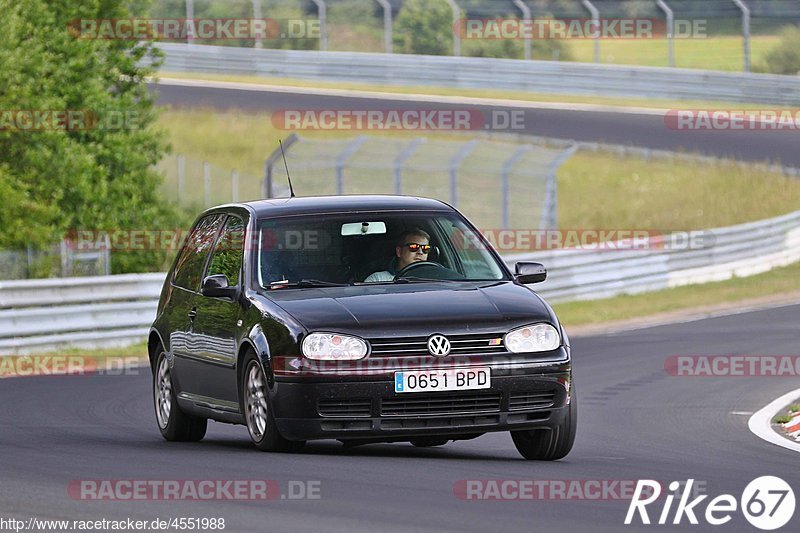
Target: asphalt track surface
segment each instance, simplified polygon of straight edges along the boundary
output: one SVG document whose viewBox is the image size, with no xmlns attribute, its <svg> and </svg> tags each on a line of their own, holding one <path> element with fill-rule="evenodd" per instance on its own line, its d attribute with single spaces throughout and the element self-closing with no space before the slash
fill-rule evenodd
<svg viewBox="0 0 800 533">
<path fill-rule="evenodd" d="M 408 444 L 378 444 L 346 449 L 333 440 L 310 443 L 302 455 L 264 454 L 252 448 L 244 427 L 212 423 L 203 443 L 166 443 L 158 433 L 152 406 L 149 369 L 127 376 L 72 376 L 5 379 L 0 382 L 0 517 L 94 519 L 197 517 L 225 517 L 227 531 L 588 531 L 755 531 L 738 511 L 727 525 L 712 527 L 707 525 L 623 526 L 628 501 L 465 501 L 454 496 L 454 483 L 464 479 L 607 480 L 657 479 L 666 483 L 691 478 L 704 482 L 707 495 L 732 494 L 738 499 L 749 481 L 763 475 L 780 475 L 798 492 L 800 485 L 797 454 L 758 439 L 747 430 L 748 415 L 797 385 L 797 378 L 672 377 L 664 370 L 665 357 L 678 354 L 798 354 L 797 325 L 800 321 L 800 305 L 573 340 L 576 384 L 581 405 L 575 449 L 565 460 L 550 463 L 528 462 L 519 457 L 507 433 L 493 434 L 432 449 L 417 449 Z M 88 479 L 182 480 L 189 479 L 267 479 L 277 481 L 286 495 L 290 479 L 320 482 L 319 500 L 221 501 L 85 501 L 73 499 L 66 492 L 70 481 Z M 797 531 L 800 511 L 784 529 Z M 660 505 L 650 513 L 655 520 L 660 512 Z"/>
<path fill-rule="evenodd" d="M 559 109 L 520 109 L 524 115 L 523 130 L 511 132 L 565 139 L 635 146 L 656 149 L 691 152 L 758 162 L 767 161 L 800 168 L 799 132 L 790 130 L 776 131 L 678 131 L 668 128 L 662 115 Z M 250 111 L 305 110 L 356 110 L 461 109 L 480 110 L 488 122 L 494 110 L 512 111 L 516 108 L 478 105 L 460 105 L 449 103 L 417 103 L 405 100 L 392 100 L 278 92 L 185 86 L 158 85 L 159 104 L 181 107 L 198 106 L 219 109 L 241 109 Z M 265 146 L 265 153 L 272 150 Z"/>
</svg>

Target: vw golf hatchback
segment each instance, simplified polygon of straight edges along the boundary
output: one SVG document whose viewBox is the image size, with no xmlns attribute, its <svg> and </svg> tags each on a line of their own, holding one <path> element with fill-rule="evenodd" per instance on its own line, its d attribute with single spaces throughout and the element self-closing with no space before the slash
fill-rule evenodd
<svg viewBox="0 0 800 533">
<path fill-rule="evenodd" d="M 517 449 L 526 459 L 553 460 L 567 456 L 575 438 L 577 410 L 569 339 L 550 306 L 526 285 L 544 280 L 547 273 L 539 263 L 517 263 L 513 274 L 493 248 L 457 210 L 437 200 L 399 196 L 340 196 L 275 199 L 220 206 L 204 212 L 194 225 L 167 276 L 149 338 L 156 420 L 163 437 L 171 441 L 198 441 L 204 437 L 208 420 L 245 425 L 256 448 L 269 451 L 297 451 L 310 439 L 337 439 L 348 445 L 376 442 L 408 441 L 417 446 L 439 446 L 451 440 L 472 439 L 488 432 L 510 431 Z"/>
</svg>

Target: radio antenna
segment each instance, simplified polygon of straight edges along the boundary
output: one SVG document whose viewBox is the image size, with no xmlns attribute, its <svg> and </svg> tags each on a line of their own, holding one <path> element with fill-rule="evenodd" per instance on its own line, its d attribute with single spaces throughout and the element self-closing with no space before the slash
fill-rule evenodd
<svg viewBox="0 0 800 533">
<path fill-rule="evenodd" d="M 290 197 L 295 197 L 295 193 L 294 193 L 290 176 L 287 162 L 281 139 L 279 139 L 279 143 L 284 163 L 287 174 L 287 179 L 289 184 L 290 192 Z"/>
</svg>

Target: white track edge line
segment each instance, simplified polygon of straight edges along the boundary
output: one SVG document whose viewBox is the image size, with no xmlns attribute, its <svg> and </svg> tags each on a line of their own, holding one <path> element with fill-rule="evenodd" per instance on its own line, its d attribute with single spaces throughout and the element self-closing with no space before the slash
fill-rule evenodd
<svg viewBox="0 0 800 533">
<path fill-rule="evenodd" d="M 778 412 L 800 396 L 800 389 L 796 389 L 787 393 L 773 401 L 758 411 L 749 419 L 748 426 L 749 430 L 758 437 L 768 442 L 793 451 L 800 452 L 800 443 L 793 442 L 781 436 L 774 431 L 771 426 L 771 420 Z"/>
</svg>

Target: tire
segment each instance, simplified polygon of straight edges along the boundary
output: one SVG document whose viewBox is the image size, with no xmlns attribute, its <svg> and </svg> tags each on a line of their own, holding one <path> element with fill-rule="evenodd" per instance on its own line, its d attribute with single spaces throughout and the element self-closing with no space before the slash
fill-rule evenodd
<svg viewBox="0 0 800 533">
<path fill-rule="evenodd" d="M 153 397 L 157 424 L 164 439 L 169 441 L 188 442 L 195 442 L 203 439 L 207 429 L 207 419 L 188 415 L 180 410 L 172 383 L 170 368 L 163 347 L 159 345 L 157 349 L 157 356 L 153 376 Z"/>
<path fill-rule="evenodd" d="M 429 447 L 435 447 L 444 445 L 449 442 L 449 439 L 432 437 L 418 437 L 420 438 L 411 439 L 410 442 L 413 446 L 422 448 Z"/>
<path fill-rule="evenodd" d="M 244 371 L 241 376 L 240 385 L 241 412 L 244 416 L 246 425 L 252 441 L 256 448 L 262 451 L 275 452 L 298 452 L 305 446 L 305 441 L 289 441 L 280 434 L 274 419 L 268 396 L 266 376 L 262 367 L 253 352 L 249 351 L 245 357 L 243 364 Z"/>
<path fill-rule="evenodd" d="M 571 450 L 573 446 L 577 427 L 577 398 L 573 388 L 570 404 L 566 415 L 560 424 L 554 427 L 530 430 L 511 431 L 511 436 L 518 451 L 526 460 L 545 460 L 550 461 L 564 458 Z"/>
</svg>

